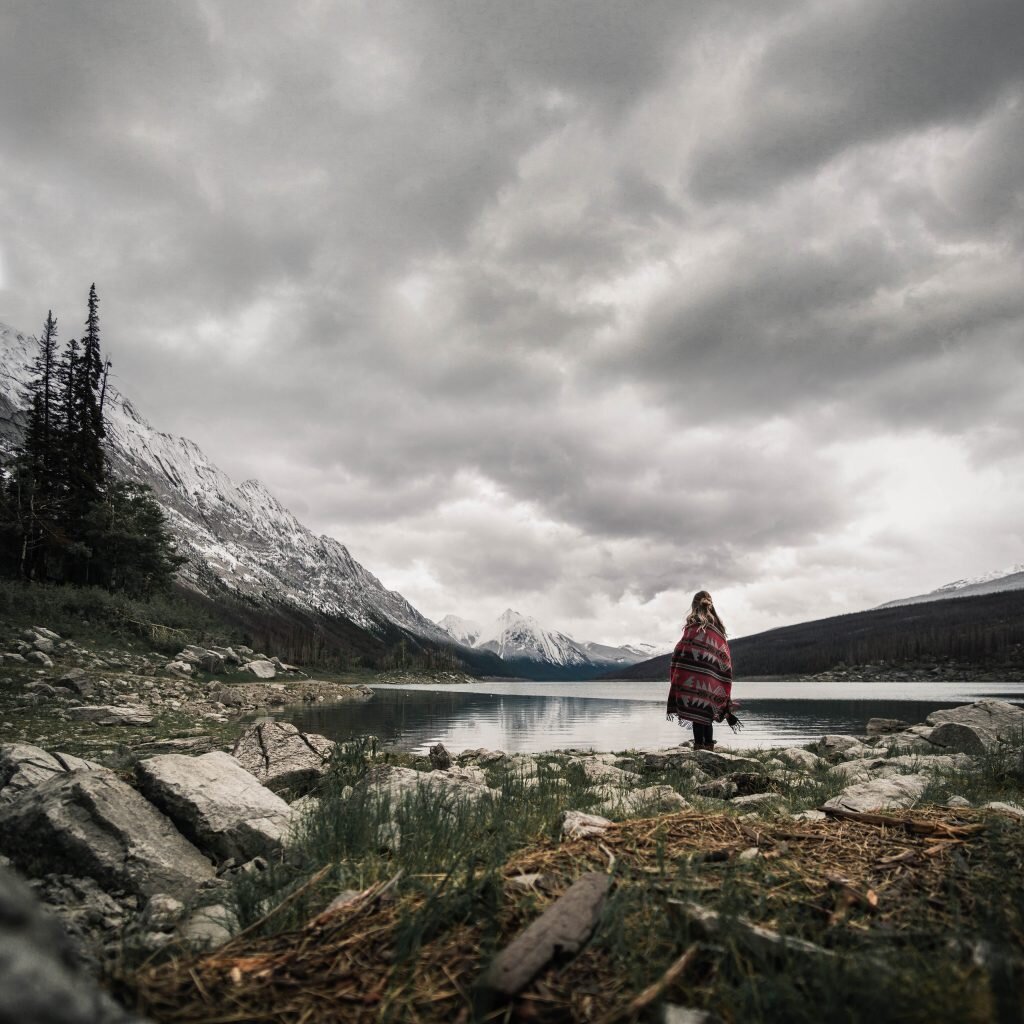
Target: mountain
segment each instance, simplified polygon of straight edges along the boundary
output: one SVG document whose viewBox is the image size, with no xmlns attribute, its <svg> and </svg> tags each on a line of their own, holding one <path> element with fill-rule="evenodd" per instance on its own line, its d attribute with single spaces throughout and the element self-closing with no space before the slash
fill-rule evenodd
<svg viewBox="0 0 1024 1024">
<path fill-rule="evenodd" d="M 925 594 L 894 600 L 877 607 L 888 608 L 928 602 L 945 599 L 999 593 L 1011 590 L 1024 589 L 1024 564 L 1017 564 L 1007 568 L 993 571 L 981 576 L 958 580 L 943 585 Z"/>
<path fill-rule="evenodd" d="M 903 672 L 903 678 L 1024 679 L 1024 588 L 1010 588 L 997 592 L 966 596 L 950 595 L 927 602 L 903 604 L 804 622 L 730 640 L 735 675 L 738 680 L 778 676 L 842 673 L 885 679 Z M 671 654 L 665 654 L 602 677 L 668 681 Z"/>
<path fill-rule="evenodd" d="M 448 614 L 436 624 L 458 643 L 468 647 L 473 647 L 481 635 L 481 627 L 474 621 L 463 619 L 455 615 Z"/>
<path fill-rule="evenodd" d="M 394 635 L 394 630 L 449 647 L 451 636 L 415 609 L 401 594 L 387 589 L 334 538 L 315 535 L 287 510 L 258 479 L 235 484 L 193 441 L 156 430 L 123 395 L 115 393 L 107 398 L 107 453 L 113 475 L 150 485 L 163 509 L 183 555 L 189 559 L 180 574 L 183 582 L 207 596 L 219 583 L 234 594 L 261 604 L 279 604 L 347 620 L 378 639 Z M 21 387 L 28 375 L 28 366 L 35 353 L 35 339 L 0 324 L 0 455 L 17 442 L 24 420 Z"/>
<path fill-rule="evenodd" d="M 492 624 L 484 630 L 475 622 L 450 614 L 437 623 L 457 642 L 477 650 L 492 652 L 521 673 L 533 678 L 588 678 L 613 665 L 631 665 L 650 656 L 655 649 L 648 644 L 637 648 L 608 646 L 591 642 L 579 643 L 563 633 L 544 627 L 535 619 L 509 608 Z"/>
</svg>

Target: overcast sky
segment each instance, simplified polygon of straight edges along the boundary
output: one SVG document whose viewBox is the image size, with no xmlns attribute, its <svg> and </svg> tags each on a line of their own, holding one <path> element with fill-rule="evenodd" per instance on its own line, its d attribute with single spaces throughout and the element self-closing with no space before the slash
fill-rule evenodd
<svg viewBox="0 0 1024 1024">
<path fill-rule="evenodd" d="M 0 320 L 35 333 L 52 306 L 65 338 L 79 330 L 91 281 L 99 287 L 104 343 L 122 389 L 158 428 L 191 437 L 236 480 L 259 476 L 310 528 L 336 536 L 372 571 L 434 619 L 450 612 L 484 621 L 510 605 L 582 640 L 671 642 L 694 589 L 710 589 L 733 635 L 866 607 L 1024 560 L 1024 10 L 1022 0 L 649 0 L 262 2 L 7 0 L 0 5 Z"/>
</svg>

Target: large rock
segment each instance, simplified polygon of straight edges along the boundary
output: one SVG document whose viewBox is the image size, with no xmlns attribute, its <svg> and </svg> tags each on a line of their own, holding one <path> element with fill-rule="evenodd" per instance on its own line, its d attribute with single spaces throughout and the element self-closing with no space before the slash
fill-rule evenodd
<svg viewBox="0 0 1024 1024">
<path fill-rule="evenodd" d="M 245 669 L 258 678 L 265 680 L 270 680 L 275 678 L 277 670 L 271 661 L 263 659 L 249 661 L 245 666 Z"/>
<path fill-rule="evenodd" d="M 609 818 L 576 810 L 568 810 L 564 812 L 561 828 L 561 835 L 563 839 L 570 840 L 602 836 L 612 824 Z"/>
<path fill-rule="evenodd" d="M 77 953 L 58 921 L 43 910 L 28 887 L 13 872 L 0 868 L 0 1024 L 143 1024 L 140 1018 L 128 1014 L 114 1003 L 79 966 Z"/>
<path fill-rule="evenodd" d="M 670 786 L 664 784 L 636 789 L 620 790 L 613 786 L 605 786 L 599 792 L 603 799 L 594 809 L 595 814 L 603 816 L 615 815 L 625 817 L 635 817 L 639 815 L 655 815 L 665 813 L 675 813 L 689 809 L 691 806 L 685 798 Z"/>
<path fill-rule="evenodd" d="M 930 736 L 931 743 L 972 753 L 977 753 L 998 748 L 1002 744 L 1024 737 L 1024 708 L 996 699 L 982 699 L 972 704 L 933 712 L 927 716 L 926 721 L 933 729 Z"/>
<path fill-rule="evenodd" d="M 159 892 L 187 896 L 198 883 L 213 876 L 213 867 L 205 857 L 175 829 L 171 822 L 131 787 L 106 770 L 80 770 L 55 776 L 29 789 L 11 804 L 0 805 L 0 850 L 32 876 L 52 872 L 91 877 L 108 889 L 120 889 L 146 896 Z"/>
<path fill-rule="evenodd" d="M 874 736 L 891 734 L 901 732 L 909 727 L 909 723 L 896 719 L 874 717 L 867 722 L 866 729 L 867 736 Z"/>
<path fill-rule="evenodd" d="M 212 650 L 193 645 L 188 645 L 175 656 L 175 660 L 187 663 L 198 669 L 211 674 L 222 673 L 225 669 L 226 658 L 221 654 Z"/>
<path fill-rule="evenodd" d="M 320 735 L 302 733 L 291 723 L 267 722 L 254 725 L 245 731 L 235 744 L 232 754 L 244 768 L 274 792 L 307 788 L 316 782 L 326 771 L 335 743 Z"/>
<path fill-rule="evenodd" d="M 453 799 L 473 802 L 484 797 L 496 797 L 499 792 L 488 787 L 485 783 L 459 773 L 439 771 L 423 772 L 394 765 L 382 765 L 372 768 L 367 774 L 364 785 L 379 796 L 386 796 L 394 807 L 403 797 L 426 789 Z"/>
<path fill-rule="evenodd" d="M 56 775 L 83 768 L 97 769 L 101 766 L 69 754 L 59 753 L 52 755 L 39 747 L 24 743 L 0 744 L 0 802 L 8 803 L 16 799 L 24 791 Z"/>
<path fill-rule="evenodd" d="M 579 766 L 588 782 L 600 785 L 616 785 L 620 786 L 640 781 L 636 773 L 626 771 L 593 758 L 575 758 L 569 763 Z"/>
<path fill-rule="evenodd" d="M 219 862 L 232 858 L 240 862 L 278 851 L 283 847 L 291 822 L 291 808 L 283 799 L 264 786 L 233 757 L 221 751 L 215 751 L 196 757 L 167 753 L 140 762 L 135 766 L 140 788 L 146 797 L 170 818 L 180 831 L 202 851 Z"/>
<path fill-rule="evenodd" d="M 150 724 L 153 720 L 153 714 L 150 709 L 142 705 L 127 705 L 113 706 L 85 705 L 69 708 L 67 713 L 70 718 L 79 721 L 85 721 L 103 725 L 122 725 L 137 726 Z"/>
<path fill-rule="evenodd" d="M 867 812 L 879 810 L 908 808 L 919 800 L 929 781 L 927 776 L 920 774 L 875 779 L 858 783 L 848 787 L 839 794 L 826 802 L 823 807 L 858 812 Z"/>
</svg>

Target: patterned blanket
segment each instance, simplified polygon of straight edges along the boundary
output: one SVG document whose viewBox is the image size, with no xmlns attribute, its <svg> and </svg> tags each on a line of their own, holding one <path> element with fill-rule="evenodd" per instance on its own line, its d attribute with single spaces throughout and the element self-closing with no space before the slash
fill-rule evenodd
<svg viewBox="0 0 1024 1024">
<path fill-rule="evenodd" d="M 712 627 L 694 626 L 686 627 L 675 648 L 671 662 L 669 694 L 667 704 L 667 716 L 682 721 L 709 723 L 721 722 L 734 706 L 731 700 L 732 680 L 732 666 L 730 650 L 726 637 Z"/>
</svg>

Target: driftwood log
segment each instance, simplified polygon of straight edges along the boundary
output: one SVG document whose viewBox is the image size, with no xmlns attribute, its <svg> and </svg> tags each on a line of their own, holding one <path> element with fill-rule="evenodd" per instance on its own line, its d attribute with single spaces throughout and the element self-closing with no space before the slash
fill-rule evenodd
<svg viewBox="0 0 1024 1024">
<path fill-rule="evenodd" d="M 515 997 L 552 959 L 575 955 L 590 938 L 598 921 L 611 880 L 607 874 L 593 872 L 581 876 L 562 896 L 521 932 L 494 959 L 477 984 L 477 1003 L 486 1006 Z"/>
<path fill-rule="evenodd" d="M 782 935 L 777 932 L 739 917 L 725 921 L 720 913 L 688 901 L 668 900 L 669 910 L 681 916 L 705 939 L 714 940 L 721 938 L 730 926 L 735 929 L 736 938 L 751 952 L 767 957 L 792 954 L 821 959 L 831 959 L 836 956 L 832 951 L 802 939 Z"/>
</svg>

